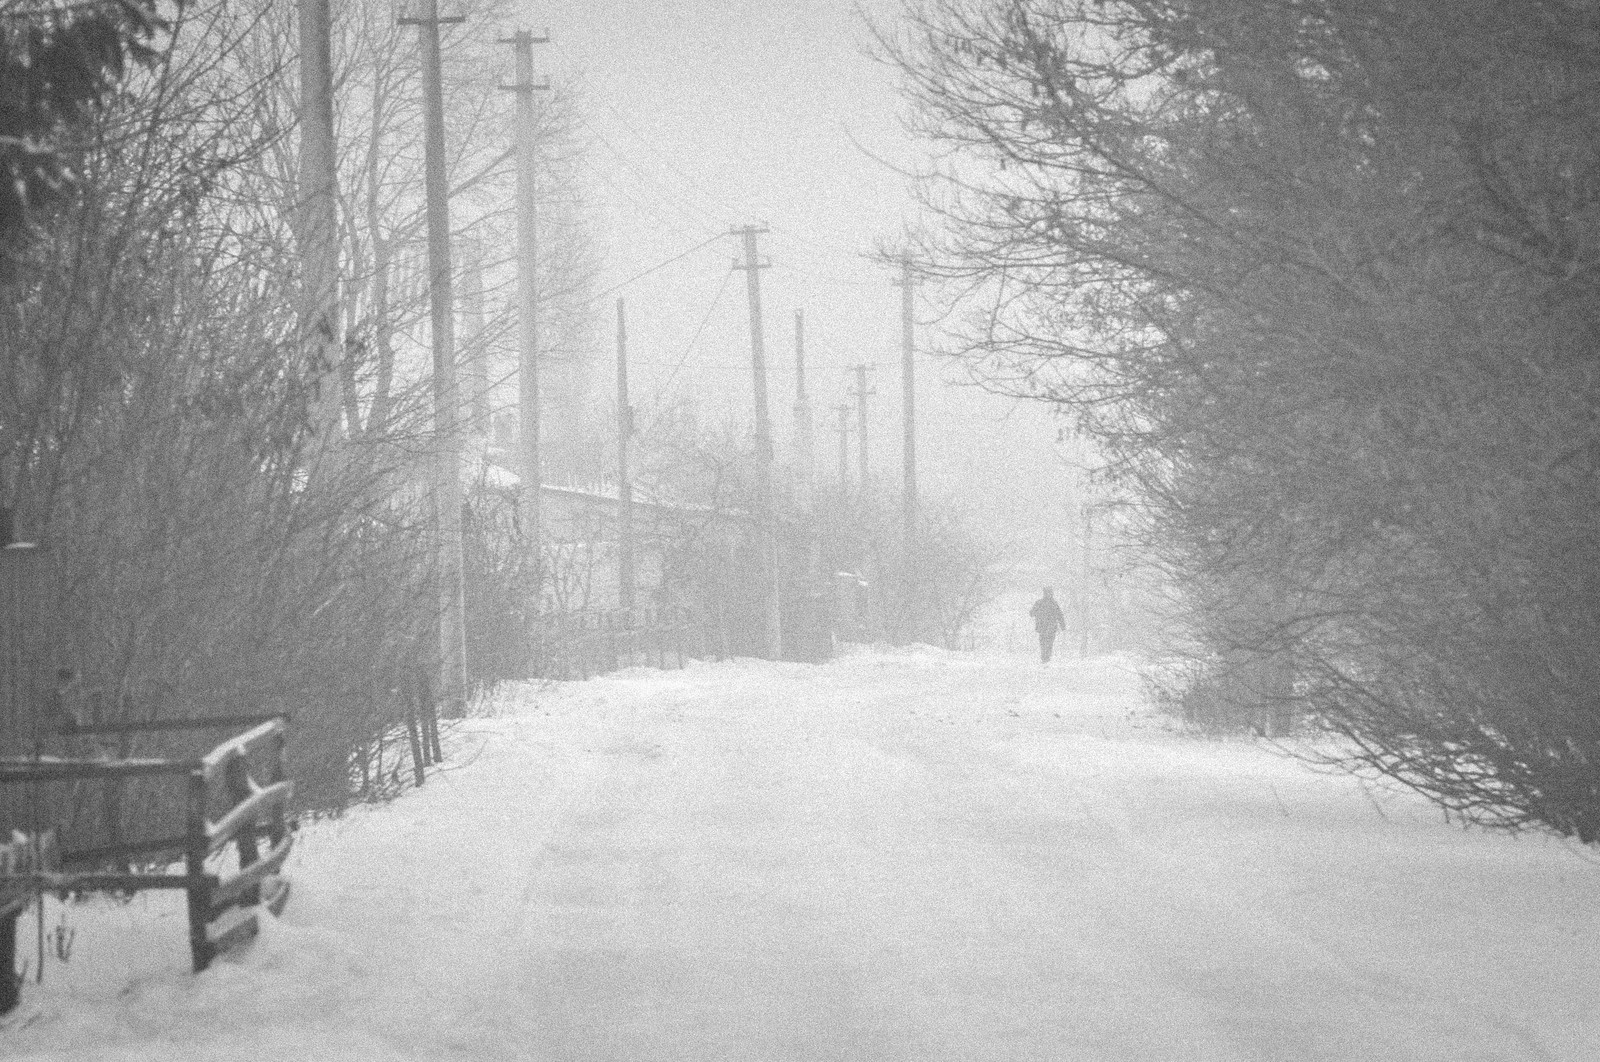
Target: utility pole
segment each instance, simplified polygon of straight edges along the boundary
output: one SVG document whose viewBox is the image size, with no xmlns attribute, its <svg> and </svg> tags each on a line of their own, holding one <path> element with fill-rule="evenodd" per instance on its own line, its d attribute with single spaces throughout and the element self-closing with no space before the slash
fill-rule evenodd
<svg viewBox="0 0 1600 1062">
<path fill-rule="evenodd" d="M 400 23 L 418 25 L 422 57 L 428 248 L 434 411 L 434 498 L 439 589 L 440 655 L 439 693 L 448 713 L 464 711 L 466 692 L 466 665 L 458 392 L 456 383 L 449 216 L 443 116 L 439 24 L 464 22 L 463 17 L 439 17 L 436 0 L 419 0 L 421 16 L 400 18 Z"/>
<path fill-rule="evenodd" d="M 299 319 L 301 349 L 313 371 L 320 374 L 322 385 L 315 412 L 315 429 L 324 450 L 338 436 L 343 394 L 343 349 L 339 341 L 337 193 L 337 169 L 333 117 L 330 0 L 299 0 L 301 107 L 301 150 L 298 194 L 300 214 L 299 250 L 303 265 L 304 284 Z"/>
<path fill-rule="evenodd" d="M 882 616 L 884 589 L 881 583 L 883 567 L 880 556 L 881 545 L 872 531 L 868 508 L 870 493 L 870 476 L 868 439 L 867 398 L 876 394 L 876 390 L 867 388 L 867 374 L 874 367 L 864 363 L 853 367 L 856 378 L 856 389 L 851 393 L 856 399 L 858 426 L 859 487 L 861 502 L 860 511 L 867 520 L 867 541 L 863 542 L 862 566 L 868 585 L 867 607 L 866 614 L 871 620 L 869 627 L 876 628 Z"/>
<path fill-rule="evenodd" d="M 804 317 L 802 309 L 795 310 L 796 380 L 796 402 L 794 412 L 794 454 L 796 487 L 795 494 L 797 507 L 807 510 L 814 508 L 816 501 L 816 485 L 812 414 L 806 389 L 804 331 Z M 805 533 L 807 560 L 806 568 L 814 591 L 820 582 L 822 549 L 820 534 L 812 531 Z"/>
<path fill-rule="evenodd" d="M 620 607 L 631 610 L 635 603 L 635 547 L 633 525 L 632 494 L 629 467 L 629 446 L 634 427 L 633 411 L 629 401 L 627 367 L 625 307 L 623 298 L 616 302 L 617 316 L 617 408 L 619 519 L 619 555 L 618 570 Z"/>
<path fill-rule="evenodd" d="M 814 485 L 814 459 L 812 415 L 806 390 L 803 311 L 796 309 L 795 314 L 796 375 L 796 393 L 794 439 L 796 477 L 799 497 L 808 500 Z"/>
<path fill-rule="evenodd" d="M 834 407 L 839 419 L 836 430 L 839 437 L 839 482 L 841 497 L 847 497 L 849 488 L 848 477 L 848 442 L 850 431 L 849 418 L 853 408 L 847 403 Z"/>
<path fill-rule="evenodd" d="M 782 636 L 779 586 L 780 574 L 772 477 L 774 452 L 769 418 L 759 275 L 770 263 L 760 261 L 756 237 L 769 231 L 766 225 L 747 225 L 731 229 L 729 233 L 742 238 L 743 262 L 735 261 L 733 268 L 746 272 L 750 323 L 758 469 L 758 505 L 761 530 L 762 576 L 765 593 L 764 657 L 779 660 L 782 650 Z"/>
<path fill-rule="evenodd" d="M 534 37 L 530 31 L 522 30 L 501 42 L 514 45 L 515 81 L 504 89 L 517 93 L 516 123 L 517 165 L 516 185 L 518 254 L 517 283 L 519 327 L 518 400 L 519 479 L 518 504 L 533 577 L 533 613 L 538 611 L 542 604 L 541 501 L 542 474 L 540 449 L 541 433 L 539 365 L 539 297 L 537 267 L 536 161 L 537 131 L 532 93 L 549 89 L 548 81 L 534 82 L 532 45 L 550 41 L 548 30 L 543 37 Z"/>
<path fill-rule="evenodd" d="M 1082 571 L 1076 612 L 1079 619 L 1079 658 L 1088 658 L 1090 650 L 1090 633 L 1088 623 L 1090 611 L 1087 605 L 1087 597 L 1091 593 L 1093 564 L 1092 559 L 1093 508 L 1086 497 L 1080 502 L 1082 509 L 1081 567 Z"/>
<path fill-rule="evenodd" d="M 488 350 L 485 343 L 486 312 L 483 273 L 484 244 L 475 234 L 463 238 L 463 267 L 462 316 L 467 334 L 463 342 L 463 356 L 459 359 L 465 400 L 463 404 L 466 411 L 465 429 L 471 435 L 488 436 L 490 429 Z"/>
<path fill-rule="evenodd" d="M 859 467 L 858 476 L 862 493 L 864 498 L 869 488 L 868 424 L 867 399 L 877 393 L 875 389 L 869 389 L 867 385 L 867 373 L 875 367 L 864 363 L 853 367 L 852 371 L 856 374 L 856 389 L 850 393 L 857 399 L 858 425 L 858 453 Z"/>
<path fill-rule="evenodd" d="M 916 458 L 914 352 L 914 308 L 913 289 L 917 282 L 914 278 L 911 256 L 903 253 L 900 262 L 900 279 L 895 282 L 901 289 L 903 413 L 903 452 L 904 474 L 903 503 L 904 536 L 908 555 L 914 537 L 918 504 Z"/>
<path fill-rule="evenodd" d="M 902 549 L 899 578 L 900 602 L 894 613 L 898 631 L 897 641 L 904 641 L 911 637 L 915 624 L 916 593 L 919 570 L 916 546 L 918 500 L 916 458 L 914 350 L 914 289 L 915 281 L 910 254 L 902 254 L 900 261 L 900 278 L 895 282 L 901 289 L 902 359 L 903 477 L 902 505 L 903 509 Z"/>
</svg>

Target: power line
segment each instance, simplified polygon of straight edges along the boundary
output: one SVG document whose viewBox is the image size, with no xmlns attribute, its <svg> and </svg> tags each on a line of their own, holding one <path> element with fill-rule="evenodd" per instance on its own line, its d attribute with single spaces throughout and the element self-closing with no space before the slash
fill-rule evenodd
<svg viewBox="0 0 1600 1062">
<path fill-rule="evenodd" d="M 656 186 L 658 191 L 670 191 L 664 181 L 643 171 L 638 163 L 622 151 L 584 115 L 579 113 L 577 119 L 618 161 L 648 183 Z M 715 199 L 696 186 L 688 176 L 661 157 L 659 152 L 629 123 L 619 110 L 601 96 L 595 96 L 602 106 L 613 114 L 626 131 L 645 147 L 647 154 L 655 155 L 666 167 L 672 169 L 699 194 L 709 199 Z M 672 201 L 675 208 L 687 218 L 690 211 L 701 216 L 695 223 L 717 225 L 717 220 L 709 213 L 680 195 L 671 194 L 660 197 Z M 569 62 L 582 69 L 581 65 L 556 41 L 555 47 Z M 726 213 L 737 213 L 725 204 L 720 204 Z"/>
<path fill-rule="evenodd" d="M 661 200 L 701 233 L 719 225 L 711 215 L 677 196 L 660 194 L 665 186 L 659 179 L 646 172 L 629 154 L 620 148 L 580 112 L 574 116 L 593 139 L 597 141 L 622 166 L 636 175 L 642 183 L 652 186 L 656 190 L 656 199 Z M 616 182 L 608 172 L 599 168 L 584 152 L 579 152 L 579 164 L 590 168 L 596 176 L 629 198 L 639 202 L 643 202 Z M 663 203 L 657 202 L 649 205 L 660 207 Z"/>
<path fill-rule="evenodd" d="M 723 279 L 706 312 L 684 352 L 665 382 L 656 388 L 655 403 L 659 409 L 661 397 L 671 385 L 693 351 L 717 307 L 735 271 L 730 268 L 724 275 Z M 651 428 L 659 417 L 659 413 L 652 419 Z"/>
<path fill-rule="evenodd" d="M 839 275 L 814 271 L 797 266 L 791 260 L 785 262 L 781 268 L 785 272 L 805 277 L 819 284 L 854 290 L 875 289 L 881 285 L 881 279 L 875 276 L 854 280 Z"/>
<path fill-rule="evenodd" d="M 603 96 L 598 94 L 593 97 L 608 111 L 613 115 L 624 130 L 634 138 L 661 166 L 675 174 L 689 189 L 702 198 L 714 202 L 723 212 L 724 216 L 735 215 L 743 212 L 717 196 L 707 193 L 695 180 L 669 160 L 655 147 L 654 143 L 634 126 L 624 113 Z M 567 60 L 580 70 L 585 67 L 557 41 L 556 48 Z M 712 216 L 687 199 L 680 199 L 680 203 L 710 220 Z M 592 124 L 585 120 L 584 125 L 599 136 Z"/>
<path fill-rule="evenodd" d="M 655 200 L 646 200 L 619 182 L 611 172 L 601 168 L 591 159 L 585 158 L 581 164 L 588 167 L 594 177 L 646 211 L 665 220 L 670 220 L 658 212 L 662 202 Z M 704 218 L 696 218 L 670 202 L 666 203 L 678 217 L 672 227 L 698 235 L 704 235 L 715 223 L 708 224 Z M 599 141 L 624 168 L 644 177 L 622 152 L 584 121 L 584 125 L 595 139 Z M 651 183 L 648 178 L 644 178 L 644 183 Z"/>
<path fill-rule="evenodd" d="M 621 195 L 642 206 L 666 206 L 691 226 L 704 233 L 706 227 L 720 224 L 713 214 L 672 188 L 669 182 L 650 172 L 635 158 L 623 150 L 580 113 L 577 120 L 615 159 L 653 190 L 656 202 L 648 202 L 615 180 L 611 174 L 580 155 L 580 165 L 588 166 L 594 175 Z M 724 200 L 708 193 L 680 169 L 664 159 L 645 137 L 634 129 L 611 104 L 602 99 L 601 103 L 645 149 L 646 153 L 657 158 L 665 168 L 678 175 L 691 190 L 711 201 L 727 213 L 739 213 Z M 784 226 L 774 226 L 773 231 L 779 238 L 811 249 L 813 256 L 828 259 L 849 259 L 865 257 L 866 253 L 836 244 L 831 246 Z M 875 279 L 850 279 L 839 274 L 808 269 L 786 262 L 784 269 L 822 283 L 849 289 L 870 289 L 881 282 Z"/>
<path fill-rule="evenodd" d="M 652 274 L 677 262 L 723 238 L 721 233 L 708 239 L 671 258 L 650 267 L 591 297 L 588 301 L 594 301 L 609 295 L 634 282 Z"/>
<path fill-rule="evenodd" d="M 640 132 L 624 113 L 603 96 L 597 94 L 593 97 L 644 150 L 658 166 L 676 176 L 683 185 L 698 197 L 712 203 L 726 215 L 743 212 L 721 197 L 710 193 L 693 178 L 664 155 L 649 137 Z M 669 194 L 663 197 L 674 201 L 675 206 L 685 208 L 708 223 L 717 224 L 714 215 L 695 202 L 670 188 L 665 180 L 645 173 L 590 122 L 580 115 L 579 120 L 617 158 L 636 173 Z M 793 241 L 831 258 L 860 256 L 863 252 L 801 233 L 785 225 L 773 224 L 769 227 L 780 239 Z M 856 281 L 795 269 L 803 274 L 843 286 L 855 287 L 870 285 L 871 281 Z M 582 64 L 556 40 L 554 47 L 575 67 L 582 70 Z"/>
<path fill-rule="evenodd" d="M 799 232 L 783 225 L 772 224 L 773 233 L 781 239 L 791 240 L 799 244 L 809 247 L 830 257 L 860 257 L 866 253 L 857 248 L 850 248 L 845 245 L 821 238 L 803 235 Z"/>
</svg>

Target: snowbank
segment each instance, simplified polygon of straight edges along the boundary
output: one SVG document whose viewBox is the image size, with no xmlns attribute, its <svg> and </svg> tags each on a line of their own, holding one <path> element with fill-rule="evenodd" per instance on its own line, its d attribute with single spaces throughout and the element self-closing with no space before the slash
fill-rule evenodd
<svg viewBox="0 0 1600 1062">
<path fill-rule="evenodd" d="M 100 900 L 65 913 L 77 936 L 70 963 L 48 960 L 45 985 L 26 987 L 32 1020 L 0 1035 L 0 1056 L 80 1059 L 288 1059 L 945 1060 L 1387 1060 L 1592 1059 L 1600 1029 L 1591 995 L 1600 973 L 1596 860 L 1555 840 L 1460 831 L 1416 798 L 1314 771 L 1254 743 L 1183 740 L 1139 706 L 1139 681 L 1129 660 L 1051 666 L 919 649 L 854 655 L 821 667 L 742 661 L 511 690 L 453 733 L 449 769 L 395 803 L 307 826 L 290 867 L 295 898 L 259 941 L 197 979 L 187 973 L 181 900 L 149 894 L 125 905 Z"/>
</svg>

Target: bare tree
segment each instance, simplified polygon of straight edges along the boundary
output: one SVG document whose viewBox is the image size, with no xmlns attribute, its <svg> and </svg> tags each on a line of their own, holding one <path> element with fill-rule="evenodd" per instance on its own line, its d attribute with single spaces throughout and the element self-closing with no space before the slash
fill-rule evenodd
<svg viewBox="0 0 1600 1062">
<path fill-rule="evenodd" d="M 178 8 L 169 53 L 125 78 L 86 119 L 74 164 L 77 188 L 40 219 L 33 269 L 5 283 L 0 358 L 7 385 L 0 399 L 0 504 L 15 510 L 23 533 L 47 542 L 63 576 L 60 645 L 87 685 L 103 689 L 102 712 L 151 717 L 281 708 L 296 716 L 299 793 L 311 803 L 337 803 L 348 797 L 353 749 L 372 783 L 372 751 L 417 695 L 418 651 L 434 618 L 421 447 L 428 430 L 418 343 L 420 270 L 414 267 L 419 194 L 407 181 L 416 160 L 405 96 L 409 57 L 386 4 L 340 5 L 335 54 L 344 135 L 341 206 L 345 425 L 339 461 L 311 478 L 313 405 L 333 382 L 296 340 L 299 283 L 294 32 L 284 6 L 241 0 L 211 0 Z M 507 224 L 496 206 L 506 183 L 504 101 L 482 36 L 454 40 L 463 59 L 453 183 L 471 225 Z M 83 807 L 75 828 L 103 827 L 94 808 Z"/>
<path fill-rule="evenodd" d="M 1178 586 L 1193 639 L 1240 699 L 1296 704 L 1350 740 L 1350 763 L 1386 772 L 1486 822 L 1540 825 L 1590 841 L 1600 838 L 1599 730 L 1591 710 L 1600 613 L 1579 588 L 1595 586 L 1596 393 L 1590 380 L 1595 275 L 1597 40 L 1587 5 L 1419 2 L 1398 7 L 1359 0 L 1196 3 L 952 0 L 913 7 L 909 33 L 883 43 L 907 74 L 923 132 L 958 149 L 927 184 L 928 203 L 947 220 L 922 249 L 970 309 L 969 349 L 995 386 L 1069 405 L 1110 456 L 1112 473 L 1136 503 L 1144 548 Z"/>
</svg>

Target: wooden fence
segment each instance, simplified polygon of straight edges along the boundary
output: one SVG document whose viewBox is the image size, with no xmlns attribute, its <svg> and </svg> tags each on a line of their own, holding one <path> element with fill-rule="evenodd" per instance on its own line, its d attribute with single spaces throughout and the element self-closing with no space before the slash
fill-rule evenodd
<svg viewBox="0 0 1600 1062">
<path fill-rule="evenodd" d="M 533 633 L 532 657 L 544 678 L 584 679 L 640 663 L 666 669 L 669 656 L 680 669 L 686 664 L 687 614 L 683 609 L 664 610 L 616 609 L 575 611 L 544 616 L 537 621 Z"/>
<path fill-rule="evenodd" d="M 53 829 L 15 838 L 0 854 L 0 1014 L 16 1004 L 19 987 L 15 972 L 16 920 L 29 903 L 44 892 L 111 890 L 180 889 L 187 893 L 189 942 L 194 971 L 203 972 L 218 953 L 255 936 L 259 929 L 257 904 L 279 914 L 288 898 L 288 880 L 279 873 L 294 843 L 286 812 L 294 788 L 285 771 L 286 716 L 236 716 L 219 718 L 111 723 L 69 727 L 66 733 L 82 735 L 249 727 L 196 759 L 31 756 L 0 758 L 0 786 L 36 786 L 60 782 L 87 783 L 113 787 L 133 777 L 181 780 L 185 827 L 182 835 L 61 852 Z M 182 872 L 128 869 L 128 860 L 152 867 L 182 860 Z M 252 773 L 252 755 L 264 750 L 265 784 Z M 231 844 L 237 851 L 237 869 L 216 869 Z M 101 869 L 121 862 L 122 869 Z M 259 848 L 264 833 L 267 850 Z"/>
</svg>

